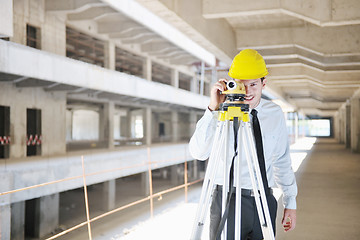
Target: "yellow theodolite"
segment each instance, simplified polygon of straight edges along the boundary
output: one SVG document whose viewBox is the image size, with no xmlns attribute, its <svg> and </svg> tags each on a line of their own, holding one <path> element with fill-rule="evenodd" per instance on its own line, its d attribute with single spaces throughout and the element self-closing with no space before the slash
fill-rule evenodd
<svg viewBox="0 0 360 240">
<path fill-rule="evenodd" d="M 227 81 L 227 90 L 221 93 L 226 95 L 225 102 L 220 105 L 219 112 L 218 121 L 233 120 L 235 116 L 240 121 L 249 122 L 249 104 L 244 103 L 246 92 L 244 84 L 240 82 L 233 80 Z"/>
</svg>

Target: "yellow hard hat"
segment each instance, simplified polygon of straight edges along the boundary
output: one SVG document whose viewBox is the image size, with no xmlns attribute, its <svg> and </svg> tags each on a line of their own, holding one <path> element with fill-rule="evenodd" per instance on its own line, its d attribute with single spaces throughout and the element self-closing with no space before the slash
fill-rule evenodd
<svg viewBox="0 0 360 240">
<path fill-rule="evenodd" d="M 231 78 L 244 80 L 261 78 L 267 75 L 268 73 L 265 62 L 263 58 L 256 50 L 250 49 L 244 49 L 234 57 L 233 61 L 229 70 L 228 74 Z"/>
</svg>

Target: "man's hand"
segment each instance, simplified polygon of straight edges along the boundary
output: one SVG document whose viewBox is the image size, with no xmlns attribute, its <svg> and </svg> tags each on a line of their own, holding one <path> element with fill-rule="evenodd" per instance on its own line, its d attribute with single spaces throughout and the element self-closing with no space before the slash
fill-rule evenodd
<svg viewBox="0 0 360 240">
<path fill-rule="evenodd" d="M 285 232 L 290 231 L 294 229 L 296 224 L 296 209 L 284 209 L 284 213 L 282 221 L 282 226 L 283 224 L 284 230 Z"/>
<path fill-rule="evenodd" d="M 225 95 L 220 94 L 220 92 L 225 91 L 226 87 L 226 84 L 227 80 L 225 79 L 221 79 L 215 83 L 212 87 L 210 93 L 210 102 L 209 106 L 210 110 L 217 110 L 219 107 L 220 103 L 224 102 L 225 98 Z"/>
</svg>

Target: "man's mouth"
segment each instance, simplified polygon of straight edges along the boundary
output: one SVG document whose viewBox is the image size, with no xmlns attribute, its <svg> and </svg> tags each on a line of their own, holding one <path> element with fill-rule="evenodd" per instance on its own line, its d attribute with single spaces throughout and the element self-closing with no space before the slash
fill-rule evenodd
<svg viewBox="0 0 360 240">
<path fill-rule="evenodd" d="M 255 97 L 251 96 L 246 96 L 245 99 L 245 101 L 250 101 Z"/>
</svg>

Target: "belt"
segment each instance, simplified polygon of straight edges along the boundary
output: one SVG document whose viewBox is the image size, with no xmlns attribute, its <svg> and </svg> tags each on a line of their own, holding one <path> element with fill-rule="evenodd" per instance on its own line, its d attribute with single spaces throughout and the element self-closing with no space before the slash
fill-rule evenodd
<svg viewBox="0 0 360 240">
<path fill-rule="evenodd" d="M 244 196 L 249 196 L 254 197 L 255 195 L 254 196 L 254 191 L 251 189 L 241 189 L 241 195 Z M 272 188 L 268 188 L 268 192 L 269 194 L 267 195 L 271 195 L 273 194 L 273 190 Z M 221 190 L 222 191 L 223 186 L 221 185 L 217 185 L 216 188 L 217 190 Z M 234 188 L 234 196 L 236 192 L 236 188 Z M 260 191 L 258 191 L 259 193 L 260 195 Z"/>
</svg>

